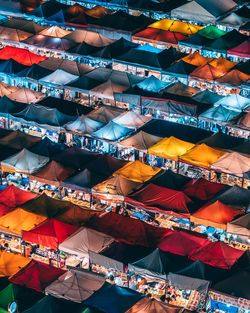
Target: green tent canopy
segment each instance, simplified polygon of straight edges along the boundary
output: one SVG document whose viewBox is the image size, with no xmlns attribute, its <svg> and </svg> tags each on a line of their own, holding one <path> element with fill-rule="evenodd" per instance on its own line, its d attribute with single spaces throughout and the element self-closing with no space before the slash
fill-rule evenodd
<svg viewBox="0 0 250 313">
<path fill-rule="evenodd" d="M 212 25 L 211 25 L 204 28 L 199 31 L 198 30 L 198 34 L 209 39 L 216 39 L 226 34 L 226 32 Z"/>
</svg>

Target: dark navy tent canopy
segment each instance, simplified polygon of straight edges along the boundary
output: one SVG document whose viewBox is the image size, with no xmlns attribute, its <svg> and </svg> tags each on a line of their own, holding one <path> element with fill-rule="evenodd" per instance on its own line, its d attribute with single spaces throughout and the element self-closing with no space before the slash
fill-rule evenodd
<svg viewBox="0 0 250 313">
<path fill-rule="evenodd" d="M 180 60 L 173 65 L 167 68 L 164 72 L 167 74 L 169 74 L 173 75 L 178 74 L 178 76 L 181 76 L 186 77 L 191 73 L 197 68 L 197 66 L 190 64 L 181 60 Z"/>
<path fill-rule="evenodd" d="M 127 288 L 118 287 L 118 286 L 105 283 L 100 289 L 96 291 L 93 295 L 82 303 L 86 305 L 97 309 L 107 313 L 124 313 L 129 309 L 143 297 L 143 295 L 131 289 Z"/>
<path fill-rule="evenodd" d="M 199 48 L 199 49 L 206 45 L 210 44 L 213 40 L 205 37 L 201 35 L 198 32 L 193 35 L 178 42 L 179 45 L 183 45 L 186 46 Z"/>
<path fill-rule="evenodd" d="M 52 15 L 46 18 L 46 22 L 47 21 L 51 23 L 60 24 L 65 24 L 65 20 L 63 11 L 61 8 L 59 11 Z"/>
<path fill-rule="evenodd" d="M 245 140 L 244 138 L 236 137 L 231 136 L 220 132 L 217 133 L 207 138 L 203 139 L 200 143 L 204 143 L 209 146 L 211 147 L 225 149 L 231 149 L 241 144 L 246 141 Z"/>
<path fill-rule="evenodd" d="M 46 136 L 43 140 L 33 146 L 29 148 L 30 151 L 37 154 L 50 157 L 59 153 L 66 149 L 66 146 L 63 144 L 56 143 L 52 141 L 47 137 Z"/>
<path fill-rule="evenodd" d="M 20 111 L 24 109 L 26 105 L 25 103 L 21 103 L 14 101 L 10 100 L 7 96 L 3 96 L 0 100 L 0 116 L 8 117 L 10 115 L 14 113 L 20 112 Z"/>
<path fill-rule="evenodd" d="M 157 177 L 152 179 L 150 182 L 156 185 L 167 188 L 175 190 L 181 190 L 184 185 L 188 183 L 191 179 L 191 178 L 178 174 L 175 173 L 170 170 L 167 170 L 161 175 Z"/>
<path fill-rule="evenodd" d="M 17 62 L 11 58 L 7 60 L 0 60 L 0 73 L 3 73 L 11 75 L 17 74 L 24 70 L 28 68 L 28 67 Z"/>
<path fill-rule="evenodd" d="M 219 201 L 227 205 L 242 207 L 248 207 L 249 205 L 250 194 L 250 190 L 239 187 L 235 185 L 236 186 L 230 187 L 229 187 L 223 192 L 211 200 L 213 202 Z"/>
<path fill-rule="evenodd" d="M 87 42 L 83 42 L 68 50 L 69 53 L 72 53 L 80 55 L 90 55 L 95 52 L 100 50 L 100 47 L 96 47 L 86 43 Z"/>
<path fill-rule="evenodd" d="M 101 84 L 100 81 L 97 80 L 84 75 L 82 76 L 73 82 L 66 85 L 66 87 L 69 87 L 69 89 L 73 89 L 83 93 L 89 94 L 89 91 L 94 88 Z"/>
<path fill-rule="evenodd" d="M 30 78 L 36 80 L 38 80 L 46 76 L 50 75 L 53 71 L 50 70 L 40 66 L 36 64 L 34 64 L 31 66 L 26 68 L 17 74 L 17 76 L 22 77 Z"/>
<path fill-rule="evenodd" d="M 41 18 L 45 18 L 50 16 L 56 13 L 62 9 L 67 8 L 68 6 L 62 3 L 58 2 L 54 0 L 50 0 L 40 5 L 40 6 L 33 10 L 25 13 L 27 15 L 39 17 Z"/>
</svg>

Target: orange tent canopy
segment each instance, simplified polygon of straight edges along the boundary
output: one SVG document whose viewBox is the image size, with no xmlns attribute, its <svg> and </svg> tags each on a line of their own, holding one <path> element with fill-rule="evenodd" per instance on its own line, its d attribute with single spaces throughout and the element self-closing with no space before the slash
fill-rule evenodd
<svg viewBox="0 0 250 313">
<path fill-rule="evenodd" d="M 211 58 L 207 58 L 201 55 L 200 55 L 197 51 L 192 54 L 189 54 L 181 59 L 183 61 L 190 64 L 197 66 L 201 66 L 205 65 L 211 61 L 212 60 Z"/>
<path fill-rule="evenodd" d="M 20 255 L 11 253 L 9 252 L 4 251 L 0 252 L 0 277 L 7 277 L 11 276 L 15 274 L 30 263 L 32 261 L 31 260 Z"/>
<path fill-rule="evenodd" d="M 224 75 L 224 76 L 217 79 L 217 83 L 218 82 L 221 84 L 226 84 L 235 86 L 239 86 L 244 82 L 250 79 L 250 75 L 248 75 L 236 69 L 234 69 L 232 70 Z"/>
<path fill-rule="evenodd" d="M 220 69 L 218 69 L 209 64 L 207 64 L 197 68 L 190 74 L 190 78 L 202 80 L 213 82 L 218 78 L 219 78 L 225 74 L 227 72 Z"/>
<path fill-rule="evenodd" d="M 232 62 L 222 57 L 221 57 L 213 59 L 211 62 L 208 63 L 217 69 L 221 70 L 225 72 L 229 71 L 229 70 L 237 64 L 236 62 Z"/>
<path fill-rule="evenodd" d="M 244 213 L 244 210 L 243 210 L 230 206 L 224 204 L 219 201 L 216 201 L 216 202 L 205 206 L 201 208 L 190 217 L 190 221 L 196 223 L 226 230 L 227 226 L 227 223 L 233 220 L 236 216 Z"/>
</svg>

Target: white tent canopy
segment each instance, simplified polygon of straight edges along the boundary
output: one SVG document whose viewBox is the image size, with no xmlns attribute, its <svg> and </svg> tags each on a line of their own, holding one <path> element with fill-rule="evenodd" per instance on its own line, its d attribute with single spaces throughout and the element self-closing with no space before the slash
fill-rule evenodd
<svg viewBox="0 0 250 313">
<path fill-rule="evenodd" d="M 88 251 L 90 250 L 97 253 L 101 252 L 101 251 L 115 240 L 112 237 L 96 231 L 95 230 L 84 227 L 82 227 L 75 233 L 59 245 L 59 250 L 60 250 L 67 253 L 72 255 L 76 255 L 81 258 L 85 258 L 89 259 L 89 256 Z"/>
<path fill-rule="evenodd" d="M 79 77 L 76 75 L 74 75 L 67 72 L 63 70 L 59 69 L 56 70 L 56 71 L 46 76 L 39 80 L 40 84 L 44 82 L 59 85 L 65 85 L 77 79 Z"/>
<path fill-rule="evenodd" d="M 242 110 L 250 106 L 250 99 L 239 95 L 236 93 L 232 94 L 234 95 L 229 95 L 225 97 L 224 97 L 215 103 L 214 105 L 217 106 L 221 105 L 230 109 L 241 110 Z"/>
<path fill-rule="evenodd" d="M 77 118 L 77 120 L 70 122 L 64 125 L 65 129 L 75 132 L 78 132 L 82 134 L 90 134 L 101 128 L 103 125 L 103 123 L 96 121 L 87 117 L 83 115 L 81 115 L 81 116 Z"/>
<path fill-rule="evenodd" d="M 45 289 L 45 292 L 55 297 L 64 299 L 80 303 L 91 296 L 94 292 L 102 287 L 105 282 L 105 277 L 89 272 L 84 272 L 71 269 L 72 270 L 68 271 L 53 282 Z"/>
<path fill-rule="evenodd" d="M 132 111 L 128 111 L 130 112 L 125 112 L 125 113 L 115 118 L 113 121 L 118 124 L 125 127 L 134 129 L 135 128 L 139 128 L 143 126 L 143 125 L 151 120 L 151 117 L 144 116 Z"/>
</svg>

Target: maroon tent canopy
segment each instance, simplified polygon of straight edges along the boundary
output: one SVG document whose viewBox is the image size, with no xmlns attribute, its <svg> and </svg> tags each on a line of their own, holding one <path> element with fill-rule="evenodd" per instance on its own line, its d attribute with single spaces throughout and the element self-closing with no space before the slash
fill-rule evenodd
<svg viewBox="0 0 250 313">
<path fill-rule="evenodd" d="M 12 283 L 27 287 L 35 290 L 41 292 L 50 284 L 60 276 L 65 273 L 65 271 L 61 269 L 48 265 L 40 263 L 41 262 L 32 261 L 31 263 L 22 269 L 10 278 L 10 280 Z"/>
<path fill-rule="evenodd" d="M 88 226 L 100 232 L 102 232 L 113 237 L 118 240 L 129 244 L 140 245 L 148 247 L 154 247 L 169 230 L 163 228 L 151 226 L 151 225 L 139 220 L 128 217 L 123 216 L 115 213 L 107 213 L 99 216 L 95 216 L 88 222 Z"/>
<path fill-rule="evenodd" d="M 182 215 L 189 215 L 188 205 L 191 201 L 182 191 L 178 191 L 159 186 L 155 185 L 151 183 L 140 190 L 135 192 L 131 194 L 127 197 L 125 199 L 128 203 L 133 204 L 137 206 L 155 210 L 166 211 L 172 211 Z"/>
</svg>

